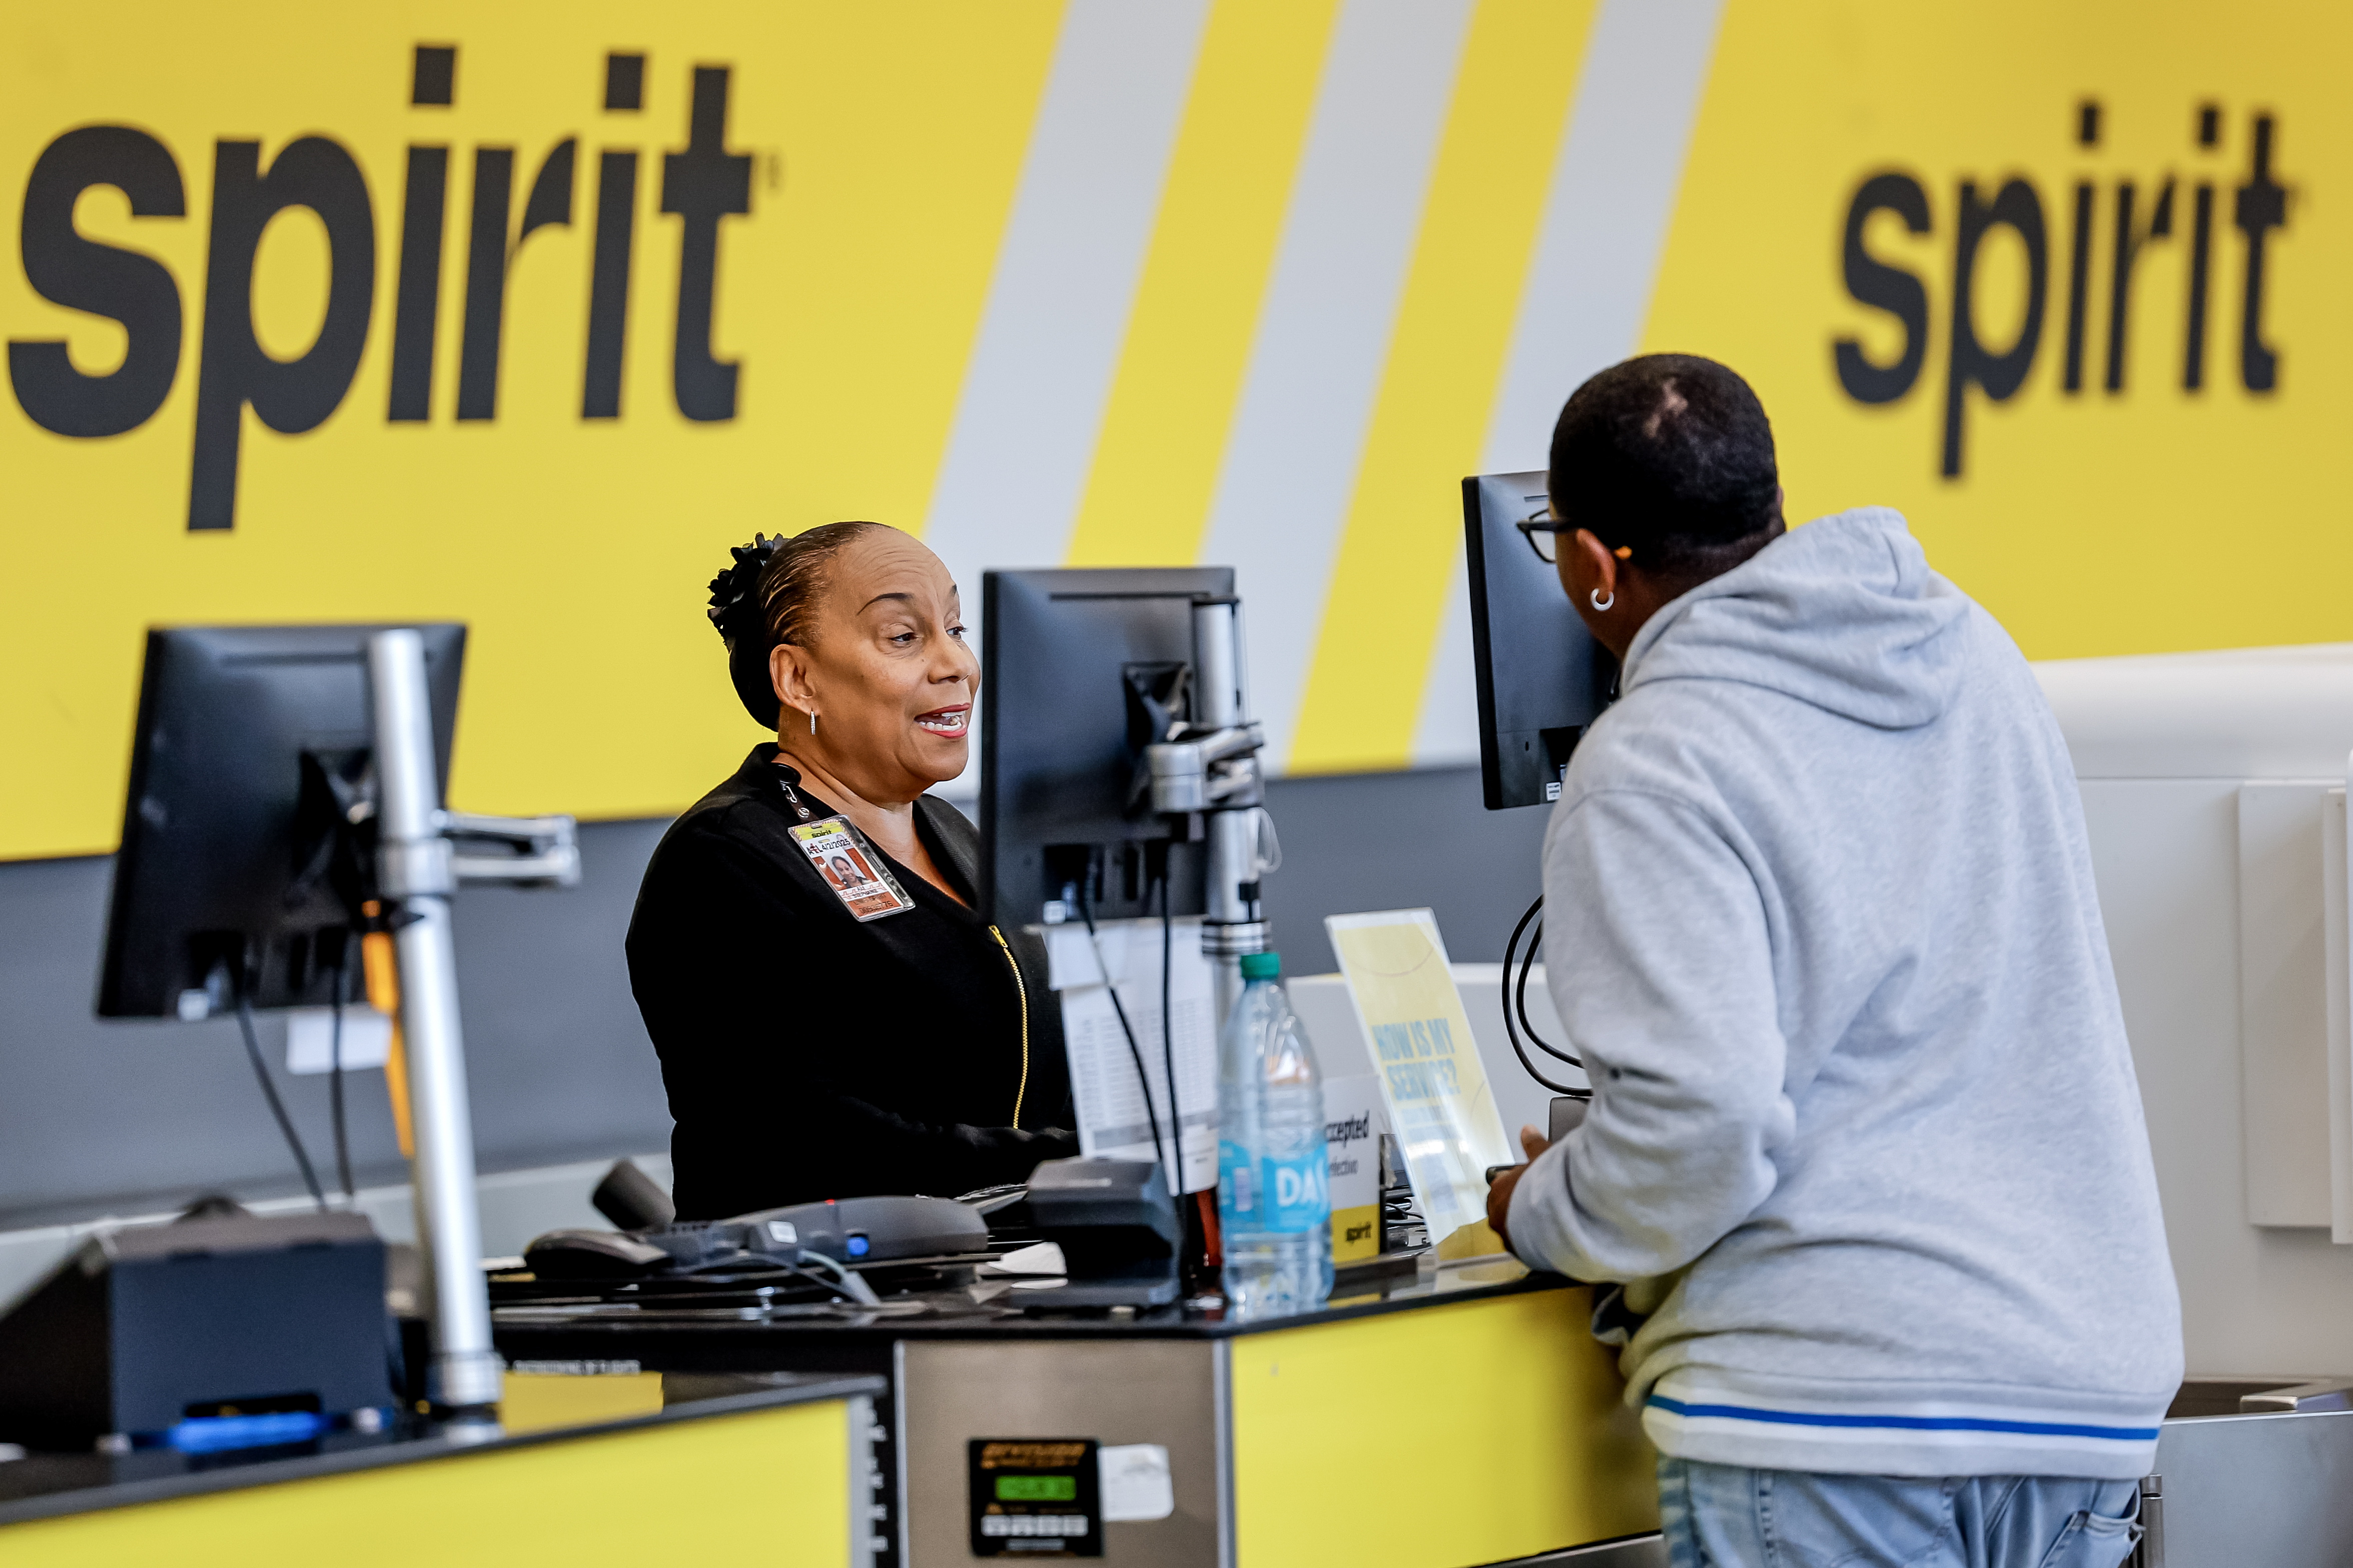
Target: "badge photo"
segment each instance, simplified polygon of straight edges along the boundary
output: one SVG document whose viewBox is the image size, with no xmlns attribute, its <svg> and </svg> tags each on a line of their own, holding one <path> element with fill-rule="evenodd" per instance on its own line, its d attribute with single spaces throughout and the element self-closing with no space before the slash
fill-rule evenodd
<svg viewBox="0 0 2353 1568">
<path fill-rule="evenodd" d="M 814 868 L 852 916 L 862 923 L 913 909 L 913 900 L 857 827 L 845 817 L 839 816 L 794 826 L 789 831 Z"/>
</svg>

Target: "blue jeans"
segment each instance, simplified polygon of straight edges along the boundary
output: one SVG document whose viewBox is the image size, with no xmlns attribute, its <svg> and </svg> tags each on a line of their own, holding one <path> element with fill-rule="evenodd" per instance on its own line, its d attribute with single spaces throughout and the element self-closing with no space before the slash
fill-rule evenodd
<svg viewBox="0 0 2353 1568">
<path fill-rule="evenodd" d="M 1750 1469 L 1662 1457 L 1659 1479 L 1662 1528 L 1673 1568 L 2116 1568 L 2139 1538 L 2137 1482 L 2012 1476 L 1929 1479 Z"/>
</svg>

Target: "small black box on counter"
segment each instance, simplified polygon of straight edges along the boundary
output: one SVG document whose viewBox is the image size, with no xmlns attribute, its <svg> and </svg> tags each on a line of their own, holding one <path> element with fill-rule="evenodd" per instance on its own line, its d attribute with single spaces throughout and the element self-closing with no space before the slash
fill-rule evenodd
<svg viewBox="0 0 2353 1568">
<path fill-rule="evenodd" d="M 89 1238 L 0 1319 L 0 1439 L 37 1449 L 87 1451 L 102 1437 L 156 1440 L 186 1418 L 303 1410 L 332 1415 L 390 1404 L 384 1247 L 364 1215 L 314 1213 L 275 1216 L 238 1215 L 125 1228 Z"/>
</svg>

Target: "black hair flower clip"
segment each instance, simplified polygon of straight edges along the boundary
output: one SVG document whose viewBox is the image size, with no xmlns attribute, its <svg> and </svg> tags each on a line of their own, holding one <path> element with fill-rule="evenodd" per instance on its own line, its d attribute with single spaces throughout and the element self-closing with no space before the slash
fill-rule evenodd
<svg viewBox="0 0 2353 1568">
<path fill-rule="evenodd" d="M 756 532 L 753 543 L 731 547 L 732 563 L 711 580 L 708 616 L 722 637 L 732 646 L 740 635 L 757 626 L 756 595 L 759 580 L 767 562 L 786 542 L 784 534 L 771 538 Z"/>
</svg>

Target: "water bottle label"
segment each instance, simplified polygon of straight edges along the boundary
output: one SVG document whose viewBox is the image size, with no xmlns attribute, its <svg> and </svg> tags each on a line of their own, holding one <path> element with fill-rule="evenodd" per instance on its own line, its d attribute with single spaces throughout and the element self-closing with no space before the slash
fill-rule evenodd
<svg viewBox="0 0 2353 1568">
<path fill-rule="evenodd" d="M 1260 1205 L 1258 1170 L 1247 1149 L 1230 1140 L 1219 1142 L 1219 1199 L 1221 1224 L 1229 1228 L 1245 1230 L 1257 1228 Z"/>
<path fill-rule="evenodd" d="M 1330 1224 L 1327 1152 L 1320 1141 L 1309 1154 L 1289 1158 L 1269 1156 L 1263 1162 L 1266 1205 L 1265 1230 L 1276 1233 L 1310 1232 Z"/>
</svg>

